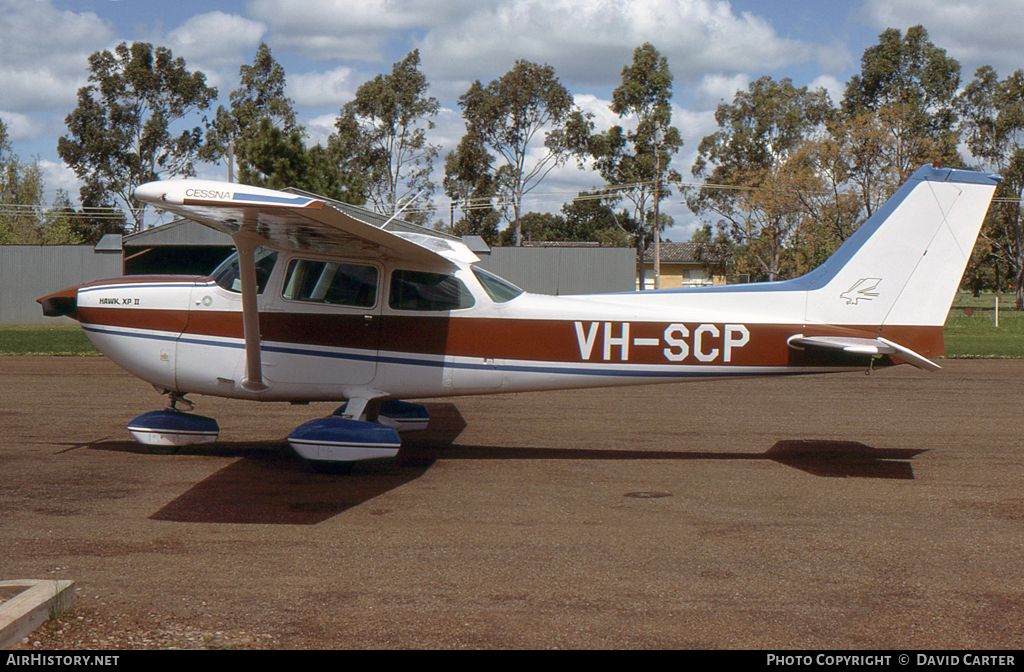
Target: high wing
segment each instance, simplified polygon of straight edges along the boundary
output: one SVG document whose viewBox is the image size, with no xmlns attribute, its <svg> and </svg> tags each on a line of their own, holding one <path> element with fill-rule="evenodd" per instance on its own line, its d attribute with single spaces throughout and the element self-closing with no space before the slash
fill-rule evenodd
<svg viewBox="0 0 1024 672">
<path fill-rule="evenodd" d="M 136 199 L 177 214 L 230 235 L 238 251 L 242 299 L 243 327 L 246 355 L 246 374 L 242 386 L 252 392 L 266 389 L 262 374 L 255 260 L 255 252 L 258 246 L 284 251 L 298 250 L 376 259 L 398 259 L 450 268 L 458 261 L 472 263 L 480 259 L 461 243 L 429 235 L 404 231 L 389 231 L 343 212 L 321 199 L 238 184 L 201 180 L 172 180 L 147 183 L 135 189 Z"/>
<path fill-rule="evenodd" d="M 172 180 L 147 183 L 137 188 L 134 195 L 137 199 L 228 234 L 234 239 L 240 235 L 255 236 L 263 247 L 284 251 L 297 250 L 379 259 L 400 259 L 450 267 L 454 260 L 472 264 L 480 259 L 458 242 L 427 234 L 388 230 L 336 208 L 324 200 L 251 186 L 204 180 Z"/>
</svg>

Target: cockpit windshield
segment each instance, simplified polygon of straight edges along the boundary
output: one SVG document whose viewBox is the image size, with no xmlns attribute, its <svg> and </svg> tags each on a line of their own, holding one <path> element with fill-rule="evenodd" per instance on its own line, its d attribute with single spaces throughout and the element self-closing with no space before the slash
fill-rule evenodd
<svg viewBox="0 0 1024 672">
<path fill-rule="evenodd" d="M 506 280 L 483 269 L 473 265 L 472 270 L 486 292 L 495 303 L 503 303 L 511 300 L 524 293 L 524 291 Z"/>
</svg>

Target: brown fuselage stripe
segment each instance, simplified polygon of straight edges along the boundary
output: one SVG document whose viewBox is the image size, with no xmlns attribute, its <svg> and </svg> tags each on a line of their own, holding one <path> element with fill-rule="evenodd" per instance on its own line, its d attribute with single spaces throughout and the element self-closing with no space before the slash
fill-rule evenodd
<svg viewBox="0 0 1024 672">
<path fill-rule="evenodd" d="M 745 366 L 815 366 L 834 362 L 839 354 L 796 351 L 786 343 L 794 334 L 870 338 L 881 336 L 931 358 L 944 354 L 942 326 L 845 326 L 785 324 L 743 324 L 749 336 L 743 345 L 729 348 L 729 361 L 725 361 L 726 324 L 716 323 L 703 331 L 697 344 L 698 322 L 629 322 L 628 344 L 623 348 L 623 321 L 536 320 L 412 315 L 374 315 L 368 319 L 363 314 L 287 313 L 268 312 L 259 314 L 262 341 L 301 345 L 333 347 L 427 355 L 442 355 L 551 362 L 622 363 L 624 353 L 632 364 L 703 364 Z M 84 324 L 150 330 L 239 339 L 243 338 L 241 312 L 229 312 L 80 307 L 79 318 Z M 684 341 L 688 356 L 678 361 L 670 360 L 665 353 L 680 354 L 684 348 L 667 343 L 667 336 Z M 682 324 L 686 332 L 670 329 L 670 325 Z M 589 348 L 589 357 L 582 356 Z"/>
</svg>

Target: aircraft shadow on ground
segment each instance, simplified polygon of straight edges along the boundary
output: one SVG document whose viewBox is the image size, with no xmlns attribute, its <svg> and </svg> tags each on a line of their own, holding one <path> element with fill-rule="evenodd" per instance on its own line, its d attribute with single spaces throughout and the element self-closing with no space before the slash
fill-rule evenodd
<svg viewBox="0 0 1024 672">
<path fill-rule="evenodd" d="M 452 445 L 466 425 L 456 406 L 449 404 L 430 404 L 431 422 L 427 430 L 403 435 L 403 447 L 394 460 L 373 460 L 335 469 L 319 469 L 296 455 L 285 440 L 254 442 L 223 442 L 183 447 L 176 454 L 240 458 L 200 482 L 153 514 L 150 519 L 183 522 L 310 525 L 320 523 L 421 477 L 436 460 L 600 460 L 623 461 L 671 460 L 768 460 L 821 477 L 848 477 L 898 479 L 914 479 L 911 459 L 925 450 L 910 449 L 877 449 L 855 441 L 781 440 L 763 453 L 537 448 L 466 445 Z M 137 442 L 102 440 L 72 448 L 146 454 L 152 451 Z M 370 509 L 370 515 L 386 515 L 387 509 Z"/>
<path fill-rule="evenodd" d="M 402 452 L 408 457 L 430 460 L 616 460 L 634 461 L 655 460 L 735 460 L 739 461 L 768 460 L 822 477 L 851 477 L 912 480 L 914 476 L 910 459 L 926 451 L 922 449 L 877 449 L 858 442 L 844 441 L 787 440 L 779 441 L 763 453 L 680 451 L 527 448 L 461 445 L 437 448 L 412 446 Z"/>
</svg>

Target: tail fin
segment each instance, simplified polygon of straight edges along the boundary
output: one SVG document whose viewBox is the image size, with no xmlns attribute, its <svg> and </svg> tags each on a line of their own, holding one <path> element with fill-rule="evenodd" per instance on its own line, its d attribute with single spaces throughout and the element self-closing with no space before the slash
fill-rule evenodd
<svg viewBox="0 0 1024 672">
<path fill-rule="evenodd" d="M 889 326 L 942 326 L 955 296 L 999 178 L 990 174 L 925 166 L 920 169 L 820 267 L 799 279 L 807 289 L 806 320 L 810 323 Z"/>
</svg>

